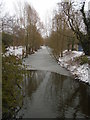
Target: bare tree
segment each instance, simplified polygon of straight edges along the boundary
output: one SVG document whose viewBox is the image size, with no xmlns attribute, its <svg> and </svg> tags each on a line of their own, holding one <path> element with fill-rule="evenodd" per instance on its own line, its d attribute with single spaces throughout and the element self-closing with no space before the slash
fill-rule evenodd
<svg viewBox="0 0 90 120">
<path fill-rule="evenodd" d="M 84 11 L 85 3 L 84 1 L 81 8 L 81 10 L 75 10 L 74 6 L 72 2 L 62 2 L 63 9 L 64 13 L 65 14 L 69 25 L 73 32 L 76 34 L 77 38 L 80 42 L 86 55 L 90 55 L 90 29 L 88 25 L 90 24 L 90 20 L 86 18 L 86 15 Z"/>
<path fill-rule="evenodd" d="M 73 37 L 74 39 L 74 35 L 72 31 L 70 31 L 70 29 L 67 23 L 66 17 L 64 13 L 60 7 L 57 12 L 55 10 L 55 14 L 52 16 L 54 16 L 52 20 L 52 28 L 51 33 L 49 39 L 49 43 L 50 47 L 52 47 L 54 52 L 56 55 L 54 56 L 58 57 L 60 54 L 62 58 L 63 54 L 63 52 L 66 48 L 67 49 L 69 50 L 69 42 L 71 38 L 72 40 L 70 43 L 71 45 L 72 43 L 72 49 L 73 47 L 74 42 L 72 41 L 74 41 Z M 61 7 L 63 6 L 58 6 Z"/>
</svg>

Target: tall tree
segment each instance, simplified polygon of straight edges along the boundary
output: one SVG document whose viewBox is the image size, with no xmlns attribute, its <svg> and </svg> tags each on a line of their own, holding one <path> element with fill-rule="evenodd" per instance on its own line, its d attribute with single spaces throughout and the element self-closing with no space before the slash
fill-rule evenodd
<svg viewBox="0 0 90 120">
<path fill-rule="evenodd" d="M 51 33 L 49 39 L 49 44 L 50 46 L 53 50 L 57 57 L 58 56 L 60 55 L 62 58 L 63 54 L 63 51 L 66 49 L 70 50 L 69 49 L 70 44 L 72 44 L 72 49 L 74 45 L 73 46 L 74 42 L 74 38 L 73 40 L 74 36 L 74 35 L 72 31 L 70 31 L 70 29 L 67 24 L 67 22 L 65 16 L 65 15 L 62 11 L 62 9 L 58 8 L 60 9 L 56 12 L 55 13 L 55 14 L 52 20 L 52 28 Z M 71 40 L 72 38 L 72 42 Z"/>
<path fill-rule="evenodd" d="M 79 40 L 86 55 L 90 55 L 90 30 L 89 26 L 90 22 L 89 16 L 87 19 L 84 9 L 85 5 L 85 2 L 83 2 L 81 9 L 82 10 L 76 10 L 74 7 L 73 3 L 71 2 L 62 2 L 63 9 L 64 13 L 66 16 L 67 21 L 69 25 L 72 30 L 76 35 L 78 40 Z"/>
<path fill-rule="evenodd" d="M 26 15 L 26 29 L 25 27 L 26 31 L 26 56 L 29 54 L 27 53 L 31 54 L 35 49 L 36 51 L 38 47 L 35 46 L 38 46 L 40 47 L 40 45 L 38 38 L 39 37 L 38 34 L 42 34 L 41 33 L 39 25 L 41 26 L 41 23 L 37 13 L 33 7 L 31 7 L 28 3 L 25 5 Z M 41 39 L 41 35 L 40 38 L 39 39 Z"/>
</svg>

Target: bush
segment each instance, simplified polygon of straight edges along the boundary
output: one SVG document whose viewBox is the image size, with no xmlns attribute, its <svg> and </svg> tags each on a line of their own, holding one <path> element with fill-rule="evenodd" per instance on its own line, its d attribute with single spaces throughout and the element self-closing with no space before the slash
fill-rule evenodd
<svg viewBox="0 0 90 120">
<path fill-rule="evenodd" d="M 14 56 L 4 56 L 6 57 L 2 57 L 2 115 L 3 119 L 8 119 L 12 118 L 15 113 L 15 112 L 17 108 L 17 107 L 21 107 L 22 103 L 22 97 L 21 90 L 22 92 L 21 85 L 21 84 L 23 80 L 23 75 L 22 77 L 23 72 L 21 67 L 19 66 L 22 65 L 22 61 L 20 59 L 16 59 L 18 58 Z"/>
<path fill-rule="evenodd" d="M 88 63 L 88 58 L 86 56 L 82 56 L 81 59 L 80 65 L 81 64 L 82 65 L 86 63 Z"/>
</svg>

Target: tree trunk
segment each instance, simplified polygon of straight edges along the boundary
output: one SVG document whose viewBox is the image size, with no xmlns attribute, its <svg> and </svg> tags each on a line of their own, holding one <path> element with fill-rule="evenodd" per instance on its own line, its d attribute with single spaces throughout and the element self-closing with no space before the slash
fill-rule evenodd
<svg viewBox="0 0 90 120">
<path fill-rule="evenodd" d="M 87 55 L 90 56 L 90 39 L 86 39 L 88 38 L 84 39 L 84 40 L 81 44 L 84 52 L 86 56 Z"/>
</svg>

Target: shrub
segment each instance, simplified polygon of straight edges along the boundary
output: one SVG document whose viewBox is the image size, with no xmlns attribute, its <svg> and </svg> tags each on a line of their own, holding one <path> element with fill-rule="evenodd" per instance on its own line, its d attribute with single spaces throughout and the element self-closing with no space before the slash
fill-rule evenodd
<svg viewBox="0 0 90 120">
<path fill-rule="evenodd" d="M 21 107 L 22 103 L 22 97 L 21 90 L 22 92 L 21 85 L 21 84 L 23 80 L 23 75 L 22 77 L 23 72 L 21 66 L 19 66 L 23 64 L 22 63 L 21 59 L 17 59 L 17 57 L 13 56 L 4 56 L 6 57 L 2 57 L 2 115 L 3 119 L 7 119 L 12 118 L 15 113 L 15 112 L 17 108 L 17 107 Z"/>
<path fill-rule="evenodd" d="M 81 59 L 80 65 L 81 64 L 82 65 L 86 63 L 88 63 L 88 58 L 86 56 L 82 56 Z"/>
</svg>

